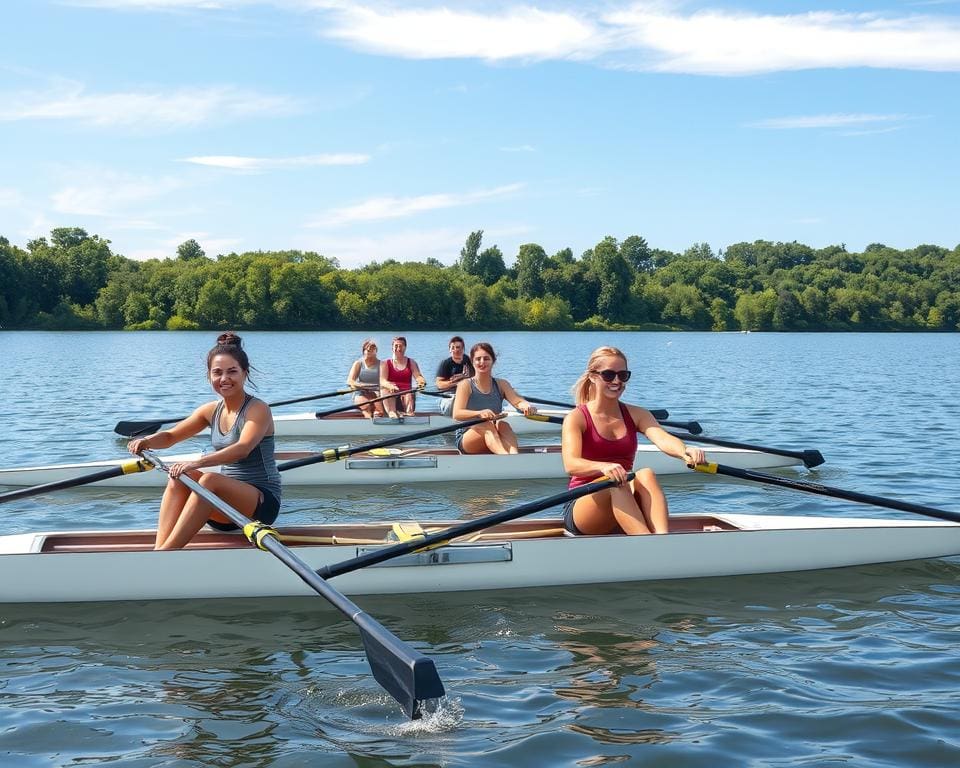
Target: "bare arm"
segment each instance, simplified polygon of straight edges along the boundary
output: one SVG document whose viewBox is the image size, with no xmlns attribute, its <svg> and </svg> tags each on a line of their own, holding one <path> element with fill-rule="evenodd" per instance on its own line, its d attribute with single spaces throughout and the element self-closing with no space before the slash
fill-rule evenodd
<svg viewBox="0 0 960 768">
<path fill-rule="evenodd" d="M 509 382 L 503 379 L 497 379 L 502 393 L 507 401 L 525 415 L 529 414 L 536 413 L 536 408 L 517 393 Z"/>
<path fill-rule="evenodd" d="M 706 462 L 704 451 L 699 447 L 686 445 L 683 440 L 666 432 L 648 410 L 635 406 L 628 406 L 637 428 L 644 436 L 660 450 L 668 455 L 673 456 L 691 464 L 701 464 Z"/>
<path fill-rule="evenodd" d="M 393 383 L 388 380 L 389 373 L 386 359 L 380 363 L 380 389 L 381 393 L 385 394 L 397 391 L 399 390 Z"/>
<path fill-rule="evenodd" d="M 452 411 L 452 415 L 454 419 L 462 421 L 477 417 L 481 413 L 478 411 L 468 410 L 467 405 L 470 395 L 471 388 L 469 380 L 463 380 L 457 384 Z"/>
<path fill-rule="evenodd" d="M 357 360 L 352 365 L 347 378 L 346 382 L 349 387 L 356 389 L 361 388 L 361 384 L 357 379 L 360 371 L 361 361 Z"/>
<path fill-rule="evenodd" d="M 421 389 L 426 386 L 426 381 L 421 372 L 417 363 L 412 358 L 408 361 L 411 368 L 412 377 L 417 380 L 418 384 Z"/>
<path fill-rule="evenodd" d="M 217 403 L 214 401 L 200 406 L 188 417 L 166 430 L 162 430 L 146 437 L 130 440 L 127 445 L 129 451 L 134 454 L 138 454 L 147 449 L 165 449 L 199 433 L 210 425 Z"/>
</svg>

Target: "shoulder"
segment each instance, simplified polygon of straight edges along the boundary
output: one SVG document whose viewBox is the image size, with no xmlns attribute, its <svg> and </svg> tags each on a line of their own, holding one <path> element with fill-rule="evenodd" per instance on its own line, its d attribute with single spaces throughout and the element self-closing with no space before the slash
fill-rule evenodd
<svg viewBox="0 0 960 768">
<path fill-rule="evenodd" d="M 640 406 L 621 403 L 621 407 L 625 409 L 632 419 L 636 427 L 641 431 L 646 429 L 650 426 L 654 426 L 658 423 L 647 409 Z"/>
<path fill-rule="evenodd" d="M 582 429 L 586 427 L 586 420 L 584 414 L 584 409 L 580 406 L 576 406 L 570 410 L 564 418 L 564 425 L 570 424 L 571 425 L 576 426 Z"/>
</svg>

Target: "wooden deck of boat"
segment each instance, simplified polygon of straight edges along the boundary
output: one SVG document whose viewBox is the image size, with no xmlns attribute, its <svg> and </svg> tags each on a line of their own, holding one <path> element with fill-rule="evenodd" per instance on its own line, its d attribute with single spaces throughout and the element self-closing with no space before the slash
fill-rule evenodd
<svg viewBox="0 0 960 768">
<path fill-rule="evenodd" d="M 98 553 L 148 551 L 154 547 L 154 533 L 149 531 L 113 532 L 69 532 L 46 535 L 40 553 Z M 390 529 L 389 524 L 348 524 L 321 526 L 291 526 L 278 529 L 282 540 L 290 546 L 329 546 L 389 544 L 385 537 Z M 459 541 L 482 540 L 486 541 L 560 537 L 564 535 L 561 520 L 540 518 L 497 525 Z M 709 515 L 677 516 L 671 519 L 671 534 L 734 531 L 739 529 L 726 521 Z M 189 550 L 247 549 L 251 546 L 241 532 L 229 533 L 201 531 L 188 546 Z M 425 530 L 432 532 L 453 525 L 454 521 L 424 521 Z"/>
</svg>

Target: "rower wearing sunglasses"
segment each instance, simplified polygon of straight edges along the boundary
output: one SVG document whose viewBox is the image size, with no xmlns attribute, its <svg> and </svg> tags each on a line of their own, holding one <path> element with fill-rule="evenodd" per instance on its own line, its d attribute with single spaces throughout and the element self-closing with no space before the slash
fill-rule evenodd
<svg viewBox="0 0 960 768">
<path fill-rule="evenodd" d="M 689 463 L 705 463 L 704 451 L 668 434 L 645 408 L 620 402 L 631 375 L 625 354 L 615 347 L 600 347 L 591 354 L 585 371 L 573 387 L 577 406 L 564 419 L 562 430 L 562 452 L 565 470 L 572 476 L 568 488 L 575 488 L 604 475 L 619 482 L 619 486 L 585 496 L 568 503 L 564 511 L 564 525 L 571 533 L 583 535 L 668 533 L 668 503 L 654 472 L 648 468 L 637 470 L 634 481 L 626 482 L 626 474 L 633 469 L 637 446 L 637 432 L 641 433 L 663 452 Z"/>
</svg>

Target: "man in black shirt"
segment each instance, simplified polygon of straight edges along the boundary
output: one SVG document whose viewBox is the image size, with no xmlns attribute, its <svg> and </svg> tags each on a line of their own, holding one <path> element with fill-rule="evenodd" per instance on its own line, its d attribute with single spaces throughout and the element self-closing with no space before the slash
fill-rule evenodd
<svg viewBox="0 0 960 768">
<path fill-rule="evenodd" d="M 452 409 L 454 395 L 458 382 L 473 376 L 473 371 L 469 361 L 465 355 L 465 342 L 461 336 L 453 336 L 450 340 L 448 346 L 451 356 L 442 361 L 438 367 L 435 381 L 438 391 L 449 392 L 452 397 L 440 399 L 439 407 L 442 414 L 449 415 Z"/>
</svg>

